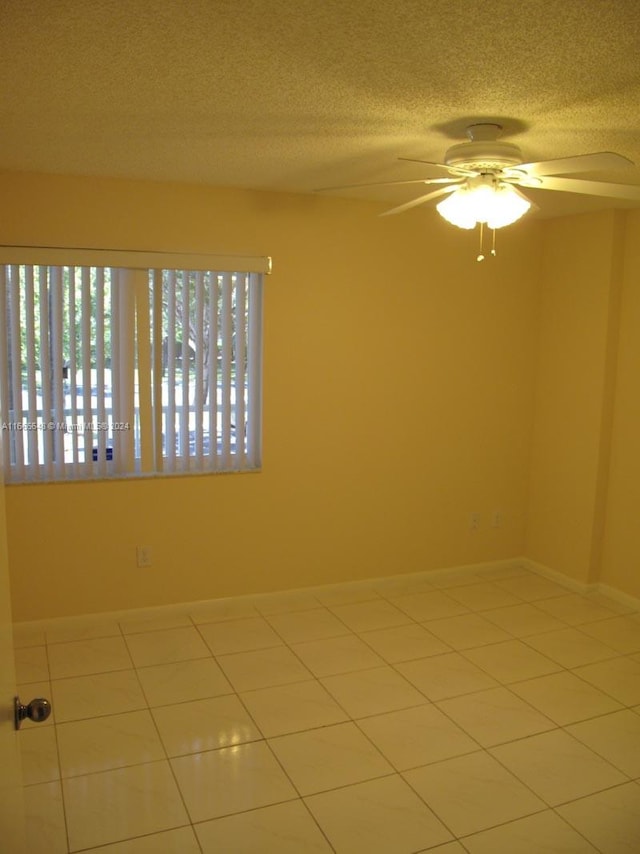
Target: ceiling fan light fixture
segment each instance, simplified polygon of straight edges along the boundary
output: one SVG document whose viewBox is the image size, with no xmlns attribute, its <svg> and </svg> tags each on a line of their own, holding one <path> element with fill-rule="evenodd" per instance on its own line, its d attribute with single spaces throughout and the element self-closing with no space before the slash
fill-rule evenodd
<svg viewBox="0 0 640 854">
<path fill-rule="evenodd" d="M 471 230 L 477 225 L 475 206 L 471 197 L 471 190 L 466 186 L 461 186 L 453 192 L 442 201 L 436 205 L 436 209 L 441 216 L 451 224 L 463 229 Z"/>
<path fill-rule="evenodd" d="M 437 205 L 437 210 L 443 218 L 455 226 L 466 229 L 472 229 L 479 223 L 486 223 L 489 228 L 496 229 L 509 225 L 521 218 L 531 208 L 531 203 L 511 186 L 497 181 L 491 176 L 480 176 L 480 179 L 471 179 L 467 181 L 444 200 Z"/>
</svg>

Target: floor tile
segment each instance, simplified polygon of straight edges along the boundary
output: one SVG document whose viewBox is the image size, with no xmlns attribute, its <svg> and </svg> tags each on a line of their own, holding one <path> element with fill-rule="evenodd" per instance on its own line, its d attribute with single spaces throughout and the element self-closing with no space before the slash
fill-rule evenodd
<svg viewBox="0 0 640 854">
<path fill-rule="evenodd" d="M 348 716 L 323 686 L 314 680 L 244 692 L 239 696 L 266 738 L 333 724 L 348 720 Z"/>
<path fill-rule="evenodd" d="M 406 783 L 396 775 L 362 783 L 307 797 L 305 801 L 323 831 L 338 854 L 354 854 L 359 851 L 371 854 L 407 854 L 429 848 L 452 839 L 451 835 L 433 813 Z"/>
<path fill-rule="evenodd" d="M 489 581 L 482 583 L 453 588 L 447 591 L 449 596 L 473 611 L 481 611 L 506 606 L 519 604 L 520 600 L 515 596 Z"/>
<path fill-rule="evenodd" d="M 184 627 L 191 627 L 193 624 L 188 615 L 177 612 L 160 615 L 141 616 L 134 618 L 122 620 L 119 623 L 122 633 L 126 635 L 140 633 L 150 631 L 156 631 Z"/>
<path fill-rule="evenodd" d="M 620 770 L 633 778 L 640 778 L 640 716 L 629 710 L 616 712 L 566 727 L 568 732 Z"/>
<path fill-rule="evenodd" d="M 26 835 L 27 851 L 40 852 L 48 854 L 67 854 L 68 850 L 64 808 L 61 785 L 58 781 L 43 784 L 25 786 L 24 791 Z"/>
<path fill-rule="evenodd" d="M 534 574 L 495 581 L 496 585 L 509 592 L 518 598 L 525 601 L 537 601 L 554 597 L 557 597 L 570 592 L 568 589 L 560 584 Z"/>
<path fill-rule="evenodd" d="M 561 666 L 533 649 L 525 643 L 519 640 L 512 640 L 501 643 L 497 643 L 473 649 L 465 649 L 464 656 L 499 681 L 505 683 L 511 683 L 549 674 L 561 670 Z"/>
<path fill-rule="evenodd" d="M 194 831 L 192 827 L 183 827 L 177 829 L 149 835 L 88 850 L 82 854 L 200 854 L 200 849 Z"/>
<path fill-rule="evenodd" d="M 51 683 L 52 691 L 52 703 L 55 708 L 57 723 L 125 712 L 146 708 L 147 704 L 135 671 L 131 669 L 55 680 Z"/>
<path fill-rule="evenodd" d="M 258 612 L 264 615 L 271 615 L 289 612 L 302 611 L 318 608 L 320 604 L 317 598 L 311 593 L 302 590 L 279 593 L 265 594 L 264 596 L 256 597 L 253 603 Z"/>
<path fill-rule="evenodd" d="M 325 608 L 321 608 L 299 612 L 278 614 L 267 616 L 268 621 L 278 634 L 288 643 L 297 643 L 316 640 L 349 634 L 350 629 L 329 610 Z"/>
<path fill-rule="evenodd" d="M 199 626 L 200 633 L 211 651 L 216 655 L 254 650 L 282 645 L 282 639 L 263 617 L 254 617 L 204 624 Z"/>
<path fill-rule="evenodd" d="M 371 649 L 365 642 L 355 635 L 349 634 L 343 636 L 303 643 L 292 644 L 291 648 L 315 676 L 320 677 L 380 666 L 386 664 L 384 660 Z"/>
<path fill-rule="evenodd" d="M 449 646 L 454 649 L 465 649 L 482 645 L 496 643 L 511 639 L 510 635 L 478 614 L 471 613 L 458 616 L 425 622 L 425 627 Z"/>
<path fill-rule="evenodd" d="M 450 651 L 449 647 L 424 627 L 414 623 L 402 626 L 365 632 L 360 635 L 362 639 L 389 663 L 394 663 L 417 659 Z"/>
<path fill-rule="evenodd" d="M 428 848 L 429 854 L 467 854 L 466 849 L 457 841 L 455 842 L 447 843 L 443 845 L 436 846 L 435 848 Z M 424 849 L 425 853 L 428 849 Z"/>
<path fill-rule="evenodd" d="M 558 812 L 604 854 L 636 854 L 640 849 L 640 786 L 633 784 L 627 784 L 598 793 L 559 807 Z"/>
<path fill-rule="evenodd" d="M 13 623 L 13 646 L 15 650 L 27 647 L 39 646 L 44 647 L 46 643 L 46 634 L 44 629 L 33 626 L 28 623 Z"/>
<path fill-rule="evenodd" d="M 49 680 L 49 664 L 46 646 L 39 646 L 25 647 L 14 650 L 15 665 L 16 673 L 16 680 L 18 684 L 25 683 L 43 681 Z"/>
<path fill-rule="evenodd" d="M 464 843 L 469 854 L 598 854 L 597 850 L 553 811 L 547 810 L 465 838 Z"/>
<path fill-rule="evenodd" d="M 384 776 L 393 773 L 393 768 L 376 748 L 354 724 L 349 722 L 270 739 L 269 745 L 298 791 L 303 796 Z"/>
<path fill-rule="evenodd" d="M 424 659 L 396 664 L 396 668 L 430 700 L 434 701 L 497 686 L 496 681 L 458 653 L 450 653 Z"/>
<path fill-rule="evenodd" d="M 25 785 L 38 784 L 58 780 L 60 776 L 58 761 L 58 754 L 55 727 L 45 727 L 40 729 L 21 730 L 19 737 L 19 742 L 22 764 L 22 778 Z M 640 723 L 640 717 L 636 717 Z"/>
<path fill-rule="evenodd" d="M 148 667 L 138 668 L 137 674 L 147 699 L 151 707 L 223 695 L 232 692 L 232 687 L 217 662 L 210 658 L 204 658 Z"/>
<path fill-rule="evenodd" d="M 226 747 L 261 739 L 261 734 L 240 700 L 234 694 L 220 697 L 192 701 L 154 709 L 152 714 L 168 756 L 172 757 Z"/>
<path fill-rule="evenodd" d="M 398 597 L 392 600 L 393 604 L 403 612 L 416 621 L 424 621 L 442 619 L 468 613 L 468 608 L 445 593 L 437 591 L 417 593 Z"/>
<path fill-rule="evenodd" d="M 465 570 L 463 571 L 452 570 L 451 572 L 443 572 L 429 573 L 426 577 L 429 581 L 430 585 L 435 589 L 446 589 L 483 582 L 487 580 L 483 575 L 481 570 L 477 573 L 472 573 Z"/>
<path fill-rule="evenodd" d="M 230 814 L 295 799 L 298 795 L 265 742 L 256 742 L 172 759 L 171 763 L 182 794 L 193 822 L 200 822 Z"/>
<path fill-rule="evenodd" d="M 545 809 L 545 804 L 496 760 L 484 752 L 478 752 L 405 772 L 403 776 L 434 812 L 456 836 L 463 836 Z"/>
<path fill-rule="evenodd" d="M 438 708 L 457 723 L 461 728 L 485 747 L 492 746 L 553 729 L 556 725 L 506 688 L 495 688 L 460 697 L 439 701 Z"/>
<path fill-rule="evenodd" d="M 620 709 L 620 704 L 608 696 L 567 671 L 512 684 L 509 688 L 519 696 L 559 725 L 570 724 Z"/>
<path fill-rule="evenodd" d="M 259 616 L 259 613 L 251 597 L 237 597 L 196 603 L 188 608 L 188 615 L 196 625 L 229 620 Z"/>
<path fill-rule="evenodd" d="M 599 591 L 592 591 L 584 594 L 584 598 L 592 602 L 600 605 L 617 614 L 629 614 L 633 613 L 637 614 L 638 609 L 631 606 L 626 603 L 611 597 Z"/>
<path fill-rule="evenodd" d="M 389 666 L 345 674 L 326 677 L 321 680 L 322 683 L 341 706 L 354 718 L 362 717 L 417 705 L 425 704 L 425 697 L 397 672 Z"/>
<path fill-rule="evenodd" d="M 397 770 L 401 771 L 478 750 L 478 743 L 468 735 L 432 704 L 407 709 L 366 718 L 358 721 L 358 726 Z"/>
<path fill-rule="evenodd" d="M 627 616 L 619 616 L 613 618 L 585 624 L 580 627 L 583 632 L 599 640 L 621 653 L 632 653 L 640 651 L 640 623 Z"/>
<path fill-rule="evenodd" d="M 433 586 L 431 581 L 427 581 L 427 577 L 431 578 L 432 574 L 407 575 L 402 575 L 397 577 L 387 578 L 378 581 L 374 581 L 373 588 L 381 597 L 388 599 L 403 595 L 419 592 L 433 591 Z"/>
<path fill-rule="evenodd" d="M 605 662 L 579 667 L 574 670 L 575 675 L 585 680 L 625 705 L 633 705 L 640 702 L 640 661 L 625 657 L 619 657 Z"/>
<path fill-rule="evenodd" d="M 63 621 L 58 625 L 53 625 L 46 629 L 47 644 L 52 644 L 92 639 L 93 638 L 121 636 L 120 626 L 116 620 L 106 619 L 98 615 L 89 618 L 77 620 Z"/>
<path fill-rule="evenodd" d="M 614 616 L 616 612 L 584 596 L 576 594 L 569 594 L 543 600 L 537 603 L 538 608 L 570 625 L 578 625 Z"/>
<path fill-rule="evenodd" d="M 526 642 L 532 647 L 564 667 L 571 668 L 617 657 L 618 653 L 612 648 L 579 630 L 572 628 L 566 628 L 558 631 L 547 632 L 543 634 L 527 637 Z"/>
<path fill-rule="evenodd" d="M 353 631 L 361 632 L 409 624 L 411 621 L 407 615 L 386 600 L 381 599 L 365 602 L 331 607 L 332 612 Z"/>
<path fill-rule="evenodd" d="M 62 780 L 71 852 L 82 849 L 182 826 L 188 823 L 188 818 L 167 760 Z"/>
<path fill-rule="evenodd" d="M 509 566 L 502 566 L 490 567 L 483 569 L 479 569 L 476 574 L 481 579 L 493 581 L 530 574 L 526 568 L 520 565 L 514 564 Z"/>
<path fill-rule="evenodd" d="M 534 605 L 526 603 L 484 611 L 483 616 L 515 637 L 523 637 L 548 631 L 564 628 L 565 624 L 560 620 L 542 610 L 541 605 L 548 601 L 557 601 L 555 600 L 544 600 Z"/>
<path fill-rule="evenodd" d="M 358 603 L 375 600 L 381 598 L 372 585 L 360 584 L 336 584 L 335 586 L 315 591 L 314 594 L 320 603 L 326 607 Z"/>
<path fill-rule="evenodd" d="M 491 748 L 490 753 L 550 805 L 554 806 L 626 782 L 627 778 L 607 762 L 561 729 Z"/>
<path fill-rule="evenodd" d="M 285 684 L 293 682 L 309 680 L 313 675 L 287 647 L 275 647 L 263 650 L 219 656 L 218 661 L 222 669 L 232 684 L 236 691 L 242 691 Z"/>
<path fill-rule="evenodd" d="M 172 629 L 143 633 L 127 636 L 127 644 L 136 667 L 170 663 L 178 661 L 210 657 L 211 653 L 195 627 L 183 627 Z"/>
<path fill-rule="evenodd" d="M 132 661 L 122 637 L 105 637 L 62 643 L 51 644 L 48 648 L 50 670 L 52 679 L 86 675 L 109 671 L 128 670 L 132 669 Z"/>
<path fill-rule="evenodd" d="M 222 852 L 240 854 L 329 854 L 333 851 L 302 801 L 291 801 L 209 821 L 196 825 L 196 832 L 204 854 L 222 854 Z"/>
<path fill-rule="evenodd" d="M 87 774 L 164 759 L 165 754 L 149 711 L 144 710 L 86 720 L 58 724 L 57 733 L 62 778 Z"/>
</svg>

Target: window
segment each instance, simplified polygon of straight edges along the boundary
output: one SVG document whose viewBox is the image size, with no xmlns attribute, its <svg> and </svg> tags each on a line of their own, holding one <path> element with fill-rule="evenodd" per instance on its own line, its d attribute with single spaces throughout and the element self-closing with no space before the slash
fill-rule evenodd
<svg viewBox="0 0 640 854">
<path fill-rule="evenodd" d="M 116 253 L 118 266 L 107 265 L 108 252 L 83 252 L 79 263 L 50 263 L 65 251 L 39 250 L 37 263 L 10 263 L 0 267 L 0 312 L 6 332 L 0 351 L 0 390 L 5 478 L 10 483 L 120 476 L 253 470 L 261 464 L 261 380 L 262 274 L 268 270 L 268 259 L 225 259 L 212 270 L 211 257 Z"/>
</svg>

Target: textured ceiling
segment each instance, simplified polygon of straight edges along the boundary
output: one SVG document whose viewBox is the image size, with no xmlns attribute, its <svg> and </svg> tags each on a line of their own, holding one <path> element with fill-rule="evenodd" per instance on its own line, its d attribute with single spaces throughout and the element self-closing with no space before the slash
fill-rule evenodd
<svg viewBox="0 0 640 854">
<path fill-rule="evenodd" d="M 473 120 L 500 120 L 506 139 L 521 146 L 526 161 L 606 150 L 619 152 L 640 165 L 640 3 L 633 0 L 352 0 L 8 0 L 0 6 L 0 169 L 185 181 L 227 186 L 303 192 L 334 184 L 419 178 L 427 174 L 418 164 L 398 162 L 399 156 L 441 161 L 447 148 L 464 137 L 464 128 Z M 543 214 L 560 214 L 626 204 L 561 193 L 533 191 Z M 406 187 L 351 192 L 359 197 L 403 201 L 424 192 Z M 612 174 L 589 174 L 590 179 L 640 184 L 640 166 Z"/>
</svg>

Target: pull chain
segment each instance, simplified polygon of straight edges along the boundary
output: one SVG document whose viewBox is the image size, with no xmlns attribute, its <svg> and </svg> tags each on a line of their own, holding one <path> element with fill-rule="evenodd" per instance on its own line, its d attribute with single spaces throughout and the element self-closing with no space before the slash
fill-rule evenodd
<svg viewBox="0 0 640 854">
<path fill-rule="evenodd" d="M 479 253 L 476 258 L 478 262 L 485 260 L 484 249 L 484 222 L 480 221 L 480 236 Z M 491 257 L 496 257 L 496 230 L 495 227 L 492 231 L 492 241 L 490 253 Z"/>
<path fill-rule="evenodd" d="M 480 225 L 480 244 L 479 248 L 480 250 L 477 259 L 478 262 L 482 261 L 486 258 L 483 253 L 484 231 L 484 224 L 481 220 Z"/>
</svg>

